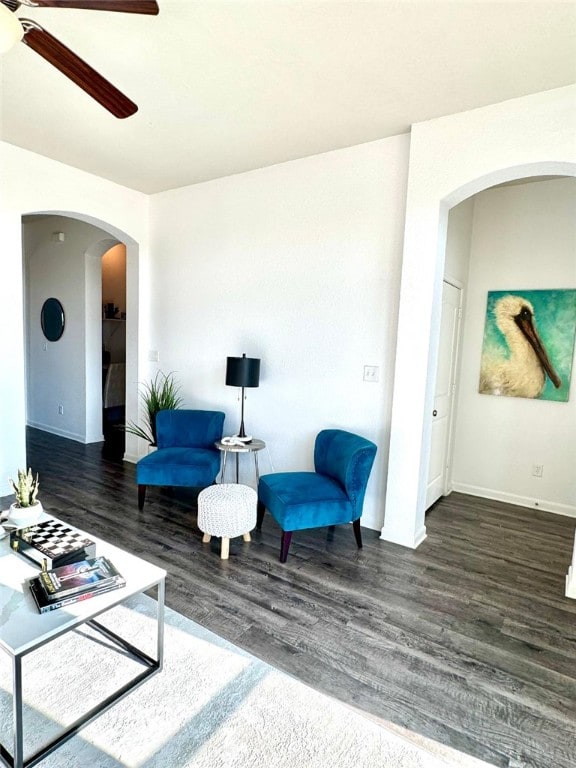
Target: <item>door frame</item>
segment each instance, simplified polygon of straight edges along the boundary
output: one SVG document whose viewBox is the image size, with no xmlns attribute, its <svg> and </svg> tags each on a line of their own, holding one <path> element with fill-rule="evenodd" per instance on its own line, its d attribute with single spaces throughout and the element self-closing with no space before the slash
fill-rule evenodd
<svg viewBox="0 0 576 768">
<path fill-rule="evenodd" d="M 464 285 L 457 279 L 447 274 L 443 277 L 443 293 L 445 283 L 459 291 L 458 318 L 455 338 L 452 341 L 452 347 L 451 351 L 453 364 L 451 370 L 451 385 L 453 389 L 447 418 L 448 422 L 447 431 L 447 436 L 444 453 L 442 459 L 444 469 L 443 476 L 443 486 L 441 496 L 447 495 L 452 489 L 452 473 L 455 421 L 460 367 L 462 327 L 464 299 Z M 432 460 L 432 437 L 430 429 L 430 444 L 429 467 Z M 437 365 L 435 383 L 435 387 L 438 374 L 438 365 Z M 440 348 L 437 359 L 438 364 L 440 357 Z M 427 510 L 434 502 L 427 504 Z"/>
</svg>

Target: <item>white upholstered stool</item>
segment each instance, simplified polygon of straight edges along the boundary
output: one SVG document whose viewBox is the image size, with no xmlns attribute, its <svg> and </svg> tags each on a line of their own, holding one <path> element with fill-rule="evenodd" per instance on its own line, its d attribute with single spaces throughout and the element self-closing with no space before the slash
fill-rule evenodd
<svg viewBox="0 0 576 768">
<path fill-rule="evenodd" d="M 198 527 L 204 533 L 203 542 L 209 542 L 212 536 L 222 537 L 221 548 L 221 559 L 228 559 L 230 538 L 242 535 L 245 542 L 251 540 L 250 531 L 256 526 L 257 494 L 255 490 L 247 486 L 239 484 L 217 484 L 204 489 L 198 494 Z"/>
</svg>

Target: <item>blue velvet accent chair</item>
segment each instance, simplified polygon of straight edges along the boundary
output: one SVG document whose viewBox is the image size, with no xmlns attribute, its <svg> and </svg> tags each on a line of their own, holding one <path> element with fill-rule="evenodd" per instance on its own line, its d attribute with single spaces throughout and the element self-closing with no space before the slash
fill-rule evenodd
<svg viewBox="0 0 576 768">
<path fill-rule="evenodd" d="M 258 506 L 257 529 L 261 528 L 266 508 L 282 528 L 280 562 L 286 562 L 293 531 L 352 523 L 358 548 L 362 547 L 360 521 L 366 488 L 377 450 L 376 445 L 367 439 L 343 430 L 328 429 L 320 432 L 316 437 L 314 452 L 314 472 L 291 472 L 267 474 L 260 478 L 258 488 Z"/>
<path fill-rule="evenodd" d="M 157 450 L 139 460 L 136 469 L 138 488 L 138 508 L 143 509 L 147 485 L 174 487 L 206 487 L 214 483 L 220 469 L 221 454 L 214 443 L 222 438 L 225 414 L 219 411 L 176 409 L 159 411 L 156 417 L 157 441 Z"/>
</svg>

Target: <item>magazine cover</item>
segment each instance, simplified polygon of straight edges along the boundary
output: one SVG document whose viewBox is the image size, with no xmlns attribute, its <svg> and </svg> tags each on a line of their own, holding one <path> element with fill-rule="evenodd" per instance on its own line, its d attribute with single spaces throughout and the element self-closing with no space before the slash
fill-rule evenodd
<svg viewBox="0 0 576 768">
<path fill-rule="evenodd" d="M 50 570 L 41 572 L 37 577 L 46 595 L 49 600 L 58 600 L 64 597 L 79 594 L 86 591 L 93 591 L 112 584 L 124 585 L 125 581 L 118 571 L 106 557 L 98 557 L 83 560 L 79 562 L 63 566 Z"/>
<path fill-rule="evenodd" d="M 36 605 L 40 613 L 46 613 L 72 604 L 99 596 L 110 591 L 118 589 L 124 586 L 124 583 L 119 582 L 117 583 L 113 582 L 90 590 L 71 595 L 66 596 L 56 600 L 47 600 L 46 593 L 41 585 L 39 577 L 36 577 L 30 581 L 29 586 Z"/>
</svg>

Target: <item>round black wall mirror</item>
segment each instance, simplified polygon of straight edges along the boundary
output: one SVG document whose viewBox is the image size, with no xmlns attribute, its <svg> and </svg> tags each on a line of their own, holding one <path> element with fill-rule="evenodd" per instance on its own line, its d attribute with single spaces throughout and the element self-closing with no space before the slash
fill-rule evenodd
<svg viewBox="0 0 576 768">
<path fill-rule="evenodd" d="M 43 304 L 41 312 L 41 326 L 45 337 L 50 341 L 56 341 L 60 339 L 64 331 L 65 321 L 65 316 L 63 307 L 59 300 L 55 298 L 49 298 Z"/>
</svg>

